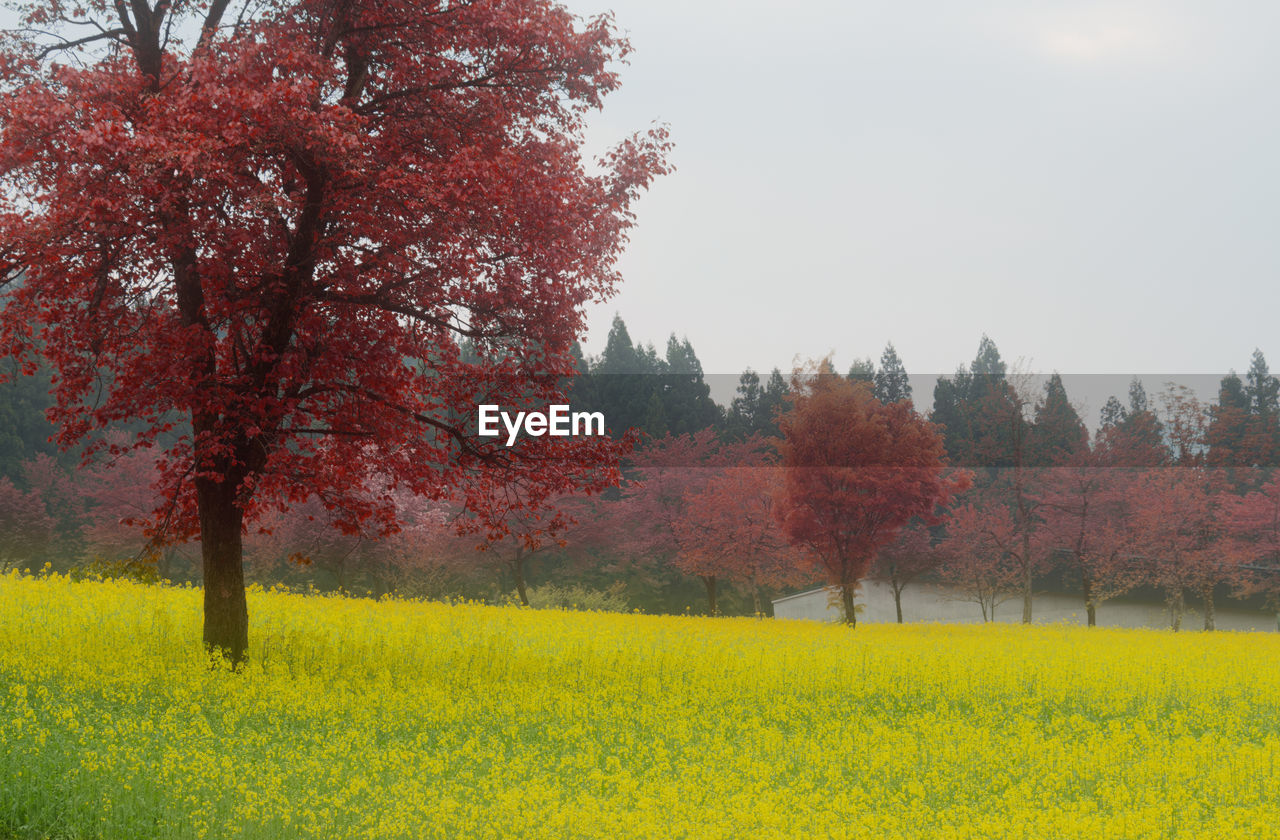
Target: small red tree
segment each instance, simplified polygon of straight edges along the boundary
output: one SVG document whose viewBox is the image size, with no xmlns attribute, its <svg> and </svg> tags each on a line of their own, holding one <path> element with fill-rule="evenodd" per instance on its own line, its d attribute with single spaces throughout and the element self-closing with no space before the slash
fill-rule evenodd
<svg viewBox="0 0 1280 840">
<path fill-rule="evenodd" d="M 894 596 L 897 622 L 903 624 L 902 594 L 906 587 L 923 575 L 937 570 L 944 560 L 943 552 L 933 545 L 932 536 L 922 521 L 914 520 L 899 533 L 898 537 L 877 553 L 871 569 L 871 575 L 888 583 Z"/>
<path fill-rule="evenodd" d="M 1146 471 L 1135 489 L 1129 524 L 1130 553 L 1145 569 L 1150 578 L 1165 590 L 1170 610 L 1172 629 L 1179 630 L 1185 608 L 1185 596 L 1188 591 L 1199 593 L 1204 603 L 1204 630 L 1214 630 L 1214 592 L 1219 585 L 1240 587 L 1247 572 L 1242 563 L 1246 555 L 1238 541 L 1231 538 L 1227 508 L 1229 498 L 1222 473 L 1195 467 L 1173 467 Z"/>
<path fill-rule="evenodd" d="M 915 516 L 933 520 L 939 508 L 967 483 L 967 475 L 944 477 L 944 447 L 937 427 L 919 417 L 906 400 L 886 405 L 875 399 L 866 383 L 855 383 L 833 373 L 826 360 L 805 374 L 799 371 L 794 375 L 789 409 L 779 420 L 784 437 L 778 445 L 786 475 L 778 506 L 781 525 L 789 541 L 803 550 L 825 573 L 829 582 L 840 590 L 846 623 L 855 626 L 854 594 L 877 552 L 893 541 L 901 528 Z"/>
<path fill-rule="evenodd" d="M 1269 607 L 1275 611 L 1280 623 L 1280 480 L 1274 477 L 1243 497 L 1233 497 L 1226 500 L 1225 507 L 1228 528 L 1247 564 L 1243 581 L 1244 593 L 1262 595 Z"/>
<path fill-rule="evenodd" d="M 1047 570 L 1049 562 L 1040 507 L 1042 493 L 1041 478 L 1044 468 L 1019 464 L 1012 467 L 987 472 L 987 480 L 970 494 L 972 503 L 984 516 L 983 521 L 989 523 L 1003 523 L 1004 519 L 987 516 L 1003 506 L 1010 515 L 1011 528 L 1007 533 L 1002 526 L 990 528 L 987 538 L 998 543 L 1004 561 L 1013 564 L 1018 570 L 1023 623 L 1031 624 L 1035 578 Z"/>
<path fill-rule="evenodd" d="M 570 512 L 573 497 L 552 497 L 539 494 L 518 482 L 502 482 L 490 481 L 481 490 L 485 514 L 481 517 L 459 517 L 457 522 L 460 533 L 473 538 L 480 536 L 485 541 L 473 547 L 478 551 L 502 552 L 502 561 L 512 574 L 522 606 L 530 606 L 526 581 L 526 568 L 531 556 L 548 548 L 565 546 L 567 532 L 577 523 Z"/>
<path fill-rule="evenodd" d="M 942 578 L 952 584 L 960 595 L 958 599 L 971 601 L 979 605 L 984 622 L 994 621 L 996 607 L 1021 593 L 1023 581 L 1023 567 L 1008 548 L 1019 544 L 1016 521 L 1009 507 L 1000 504 L 980 508 L 966 503 L 952 512 L 947 524 L 947 536 L 939 549 L 943 559 L 940 568 Z"/>
<path fill-rule="evenodd" d="M 298 0 L 245 6 L 234 21 L 225 18 L 229 4 L 91 0 L 78 5 L 31 3 L 0 49 L 0 282 L 10 287 L 0 324 L 0 353 L 46 356 L 57 372 L 55 416 L 65 445 L 118 420 L 141 421 L 143 444 L 170 428 L 180 433 L 164 464 L 167 496 L 179 503 L 178 536 L 201 536 L 206 645 L 239 662 L 248 646 L 241 535 L 262 510 L 317 495 L 360 518 L 386 522 L 394 504 L 363 485 L 374 474 L 429 497 L 439 497 L 469 472 L 486 468 L 522 472 L 550 492 L 617 482 L 616 453 L 606 444 L 574 447 L 540 437 L 536 461 L 469 433 L 478 403 L 541 405 L 565 402 L 560 385 L 575 370 L 569 347 L 582 330 L 585 303 L 609 297 L 619 279 L 615 267 L 639 192 L 665 168 L 662 130 L 624 142 L 591 173 L 580 155 L 585 115 L 619 84 L 613 65 L 629 50 L 606 16 L 585 22 L 545 0 L 428 1 Z M 462 339 L 474 341 L 479 361 L 463 359 Z M 482 516 L 483 493 L 466 502 Z"/>
<path fill-rule="evenodd" d="M 613 514 L 618 527 L 624 534 L 616 543 L 617 550 L 633 558 L 668 564 L 686 573 L 698 576 L 706 588 L 709 614 L 718 614 L 718 580 L 721 575 L 721 561 L 710 559 L 706 543 L 696 529 L 685 527 L 691 513 L 691 504 L 707 486 L 727 469 L 737 467 L 763 467 L 766 443 L 757 435 L 740 442 L 722 442 L 710 428 L 691 434 L 665 437 L 648 442 L 635 454 L 637 480 L 630 485 Z"/>
<path fill-rule="evenodd" d="M 356 571 L 363 571 L 372 591 L 381 594 L 397 591 L 403 585 L 412 583 L 414 592 L 422 595 L 425 583 L 428 594 L 443 594 L 441 586 L 450 582 L 463 565 L 455 548 L 456 532 L 448 507 L 403 490 L 392 492 L 397 524 L 394 533 L 368 532 L 339 525 L 340 511 L 327 509 L 322 499 L 316 497 L 265 513 L 245 539 L 247 572 L 262 581 L 286 576 L 297 568 L 322 568 L 331 574 L 337 591 L 346 591 L 356 583 Z"/>
<path fill-rule="evenodd" d="M 1076 465 L 1045 468 L 1040 475 L 1043 544 L 1057 556 L 1063 557 L 1080 578 L 1088 626 L 1096 626 L 1097 606 L 1105 600 L 1122 594 L 1138 582 L 1132 566 L 1124 561 L 1122 551 L 1124 522 L 1133 476 L 1126 471 L 1099 465 L 1098 453 L 1083 453 L 1076 458 Z"/>
<path fill-rule="evenodd" d="M 164 580 L 171 576 L 175 547 L 158 544 L 153 538 L 156 529 L 163 527 L 163 515 L 157 523 L 153 518 L 163 505 L 163 496 L 158 488 L 161 478 L 156 452 L 150 447 L 130 447 L 126 435 L 111 432 L 107 437 L 109 457 L 102 458 L 82 471 L 74 485 L 83 522 L 81 530 L 89 556 L 114 562 L 133 560 L 155 565 L 154 571 Z"/>
<path fill-rule="evenodd" d="M 30 492 L 39 496 L 46 512 L 53 520 L 53 530 L 46 550 L 53 558 L 71 558 L 80 547 L 79 542 L 84 523 L 83 490 L 70 471 L 59 464 L 55 458 L 40 452 L 20 465 L 23 482 Z"/>
<path fill-rule="evenodd" d="M 0 572 L 18 567 L 36 557 L 49 544 L 54 523 L 46 510 L 44 501 L 38 489 L 25 492 L 16 487 L 7 477 L 0 477 Z"/>
<path fill-rule="evenodd" d="M 803 581 L 807 577 L 801 570 L 801 557 L 786 540 L 779 527 L 775 507 L 782 484 L 782 477 L 777 467 L 729 467 L 710 479 L 701 489 L 687 493 L 684 499 L 685 515 L 673 525 L 681 550 L 673 564 L 685 573 L 699 576 L 708 586 L 710 613 L 716 614 L 715 587 L 719 579 L 734 579 L 746 583 L 751 590 L 755 615 L 762 615 L 760 586 L 785 586 Z"/>
<path fill-rule="evenodd" d="M 287 577 L 290 569 L 303 567 L 331 574 L 334 588 L 339 592 L 349 592 L 352 568 L 359 559 L 361 549 L 374 535 L 357 527 L 339 527 L 340 512 L 327 508 L 322 498 L 312 497 L 260 513 L 255 529 L 244 537 L 246 571 L 251 578 L 260 582 L 278 577 Z M 392 535 L 380 535 L 388 540 Z"/>
</svg>

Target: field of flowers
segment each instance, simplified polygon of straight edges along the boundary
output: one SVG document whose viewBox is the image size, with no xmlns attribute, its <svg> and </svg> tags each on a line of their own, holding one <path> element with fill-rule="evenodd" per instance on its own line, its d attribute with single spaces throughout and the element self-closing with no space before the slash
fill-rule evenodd
<svg viewBox="0 0 1280 840">
<path fill-rule="evenodd" d="M 577 613 L 311 597 L 251 592 L 252 666 L 239 673 L 210 671 L 198 653 L 200 594 L 197 590 L 0 576 L 0 837 L 137 838 L 773 838 L 1262 838 L 1280 835 L 1280 634 L 1207 634 L 997 626 L 825 626 L 796 622 Z"/>
</svg>

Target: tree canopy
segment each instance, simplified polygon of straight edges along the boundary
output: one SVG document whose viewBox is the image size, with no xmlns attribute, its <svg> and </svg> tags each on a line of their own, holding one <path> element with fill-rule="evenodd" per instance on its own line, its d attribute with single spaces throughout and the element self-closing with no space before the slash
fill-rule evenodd
<svg viewBox="0 0 1280 840">
<path fill-rule="evenodd" d="M 348 508 L 347 524 L 374 518 L 394 530 L 396 512 L 388 496 L 364 493 L 378 473 L 425 496 L 438 496 L 483 468 L 519 469 L 518 459 L 487 451 L 466 426 L 477 402 L 552 402 L 573 366 L 570 348 L 583 329 L 583 305 L 611 294 L 635 198 L 665 168 L 666 133 L 660 128 L 624 141 L 591 170 L 580 156 L 584 116 L 619 84 L 614 68 L 630 49 L 606 16 L 583 22 L 550 1 L 513 0 L 467 3 L 302 0 L 249 7 L 233 21 L 224 0 L 207 4 L 92 1 L 76 8 L 33 3 L 0 47 L 0 256 L 10 282 L 0 327 L 0 348 L 33 364 L 41 353 L 57 372 L 54 413 L 65 444 L 114 421 L 142 419 L 141 445 L 177 428 L 164 469 L 173 524 L 203 541 L 207 643 L 240 659 L 248 642 L 240 543 L 246 518 L 317 492 L 328 506 Z M 599 446 L 543 453 L 526 475 L 534 495 L 610 481 L 610 450 Z M 463 360 L 459 345 L 471 339 L 477 360 Z"/>
</svg>

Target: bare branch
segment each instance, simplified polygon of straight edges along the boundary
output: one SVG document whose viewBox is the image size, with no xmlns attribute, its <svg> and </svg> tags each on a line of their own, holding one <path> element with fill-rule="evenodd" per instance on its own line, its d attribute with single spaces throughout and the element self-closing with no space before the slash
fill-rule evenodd
<svg viewBox="0 0 1280 840">
<path fill-rule="evenodd" d="M 204 20 L 197 46 L 197 50 L 205 48 L 216 34 L 223 16 L 229 4 L 229 0 L 214 0 L 211 4 Z M 245 13 L 242 7 L 241 16 Z M 238 20 L 236 26 L 239 27 L 240 21 Z"/>
<path fill-rule="evenodd" d="M 53 53 L 66 50 L 71 50 L 98 41 L 109 40 L 117 42 L 126 42 L 128 33 L 123 29 L 103 30 L 97 33 L 77 39 L 67 39 L 50 32 L 29 29 L 24 31 L 36 33 L 59 39 L 57 43 L 47 46 L 36 55 L 39 60 L 43 60 Z"/>
</svg>

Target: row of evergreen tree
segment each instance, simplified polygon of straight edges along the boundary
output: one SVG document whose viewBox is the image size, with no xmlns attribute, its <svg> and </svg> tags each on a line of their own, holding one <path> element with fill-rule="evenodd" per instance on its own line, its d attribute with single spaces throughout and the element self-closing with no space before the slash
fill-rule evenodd
<svg viewBox="0 0 1280 840">
<path fill-rule="evenodd" d="M 765 379 L 749 368 L 739 376 L 736 397 L 724 408 L 712 400 L 703 368 L 689 340 L 670 335 L 664 356 L 650 343 L 634 343 L 622 318 L 615 316 L 604 350 L 598 357 L 586 358 L 577 350 L 580 375 L 573 389 L 574 406 L 603 412 L 614 431 L 636 428 L 653 437 L 714 428 L 730 439 L 741 439 L 752 434 L 777 435 L 776 419 L 789 391 L 790 378 L 775 367 Z M 952 464 L 980 467 L 1046 466 L 1071 462 L 1090 450 L 1090 433 L 1057 373 L 1033 390 L 1033 377 L 1010 370 L 994 341 L 983 335 L 972 362 L 937 380 L 927 417 L 942 427 L 947 451 Z M 1280 380 L 1270 374 L 1263 352 L 1257 350 L 1243 379 L 1233 371 L 1222 379 L 1217 400 L 1194 421 L 1207 423 L 1202 445 L 1193 451 L 1180 451 L 1178 430 L 1166 428 L 1141 379 L 1133 378 L 1125 401 L 1112 394 L 1101 409 L 1096 434 L 1124 441 L 1124 462 L 1135 467 L 1194 461 L 1212 466 L 1268 466 L 1280 464 Z M 866 382 L 880 402 L 914 401 L 910 376 L 891 342 L 876 363 L 869 358 L 856 360 L 845 374 L 850 380 Z"/>
<path fill-rule="evenodd" d="M 571 398 L 576 409 L 602 411 L 615 434 L 632 427 L 651 437 L 688 434 L 712 427 L 729 439 L 777 435 L 776 418 L 786 399 L 790 377 L 775 367 L 766 378 L 749 368 L 739 376 L 736 395 L 724 408 L 714 401 L 701 363 L 690 341 L 671 335 L 661 355 L 652 343 L 634 343 L 622 318 L 616 315 L 601 355 L 588 358 L 575 346 L 580 375 L 574 382 Z M 1057 373 L 1035 394 L 1007 366 L 993 340 L 983 335 L 973 361 L 936 381 L 928 417 L 943 427 L 946 449 L 953 464 L 981 467 L 1051 465 L 1068 461 L 1088 449 L 1090 436 Z M 1199 451 L 1178 452 L 1175 430 L 1166 429 L 1139 379 L 1132 380 L 1126 403 L 1112 395 L 1101 409 L 1098 434 L 1117 432 L 1138 451 L 1136 467 L 1195 458 L 1211 466 L 1268 466 L 1280 464 L 1280 380 L 1270 374 L 1263 352 L 1256 350 L 1244 378 L 1233 372 L 1222 379 L 1216 403 L 1201 418 L 1207 425 Z M 55 455 L 70 467 L 76 456 L 57 453 L 44 412 L 50 407 L 47 377 L 14 377 L 0 387 L 0 475 L 21 484 L 20 465 L 39 454 Z M 877 364 L 866 358 L 852 363 L 847 378 L 868 383 L 877 399 L 887 403 L 914 399 L 908 372 L 892 344 L 887 345 Z"/>
</svg>

